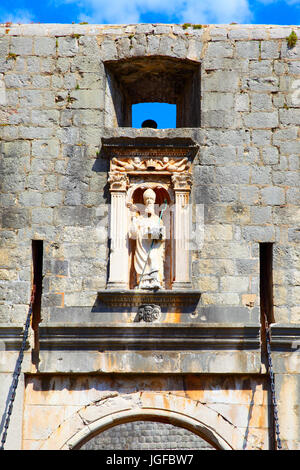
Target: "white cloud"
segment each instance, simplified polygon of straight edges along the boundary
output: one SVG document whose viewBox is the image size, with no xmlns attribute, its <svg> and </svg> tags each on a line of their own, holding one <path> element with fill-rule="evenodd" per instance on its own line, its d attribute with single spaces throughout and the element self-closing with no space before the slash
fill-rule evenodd
<svg viewBox="0 0 300 470">
<path fill-rule="evenodd" d="M 30 11 L 25 9 L 18 9 L 10 11 L 9 12 L 2 9 L 0 9 L 0 23 L 4 23 L 8 22 L 25 24 L 33 22 L 35 18 L 34 14 Z"/>
<path fill-rule="evenodd" d="M 226 2 L 223 0 L 204 1 L 194 0 L 190 0 L 186 2 L 186 6 L 180 13 L 183 21 L 187 22 L 204 24 L 219 23 L 225 24 L 233 22 L 240 23 L 245 23 L 251 21 L 252 15 L 248 4 L 248 0 L 227 0 Z"/>
<path fill-rule="evenodd" d="M 141 15 L 150 12 L 159 13 L 167 15 L 171 15 L 176 13 L 178 9 L 182 8 L 183 0 L 173 0 L 171 3 L 170 0 L 107 0 L 85 0 L 80 3 L 85 9 L 89 9 L 92 11 L 88 15 L 92 22 L 97 23 L 95 22 L 116 24 L 139 23 L 141 19 Z"/>
<path fill-rule="evenodd" d="M 300 6 L 300 0 L 255 0 L 249 5 L 250 0 L 141 0 L 52 0 L 52 2 L 61 3 L 73 3 L 80 8 L 81 12 L 79 19 L 93 23 L 123 24 L 134 23 L 140 23 L 146 13 L 152 14 L 153 19 L 156 14 L 166 16 L 166 21 L 184 23 L 184 22 L 204 24 L 222 23 L 225 24 L 234 22 L 239 23 L 250 23 L 255 19 L 250 7 L 254 9 L 255 3 L 268 4 L 282 2 L 289 6 Z"/>
<path fill-rule="evenodd" d="M 79 0 L 59 0 L 63 3 L 76 3 L 81 10 L 80 19 L 93 23 L 127 24 L 130 23 L 140 23 L 143 14 L 150 13 L 162 14 L 170 18 L 178 17 L 178 22 L 184 22 L 208 24 L 213 23 L 227 23 L 234 22 L 243 23 L 251 21 L 251 14 L 247 0 L 214 0 L 210 2 L 209 0 Z"/>
</svg>

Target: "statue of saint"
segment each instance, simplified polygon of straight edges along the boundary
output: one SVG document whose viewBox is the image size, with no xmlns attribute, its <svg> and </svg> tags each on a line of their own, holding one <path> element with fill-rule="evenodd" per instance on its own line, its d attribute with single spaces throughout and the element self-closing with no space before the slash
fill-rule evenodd
<svg viewBox="0 0 300 470">
<path fill-rule="evenodd" d="M 162 288 L 164 279 L 164 241 L 166 237 L 166 233 L 164 225 L 160 217 L 155 214 L 155 204 L 156 196 L 153 190 L 150 188 L 143 192 L 143 199 L 145 206 L 144 213 L 138 216 L 133 217 L 129 233 L 130 238 L 135 239 L 136 243 L 134 258 L 134 267 L 137 277 L 137 288 L 155 290 Z"/>
</svg>

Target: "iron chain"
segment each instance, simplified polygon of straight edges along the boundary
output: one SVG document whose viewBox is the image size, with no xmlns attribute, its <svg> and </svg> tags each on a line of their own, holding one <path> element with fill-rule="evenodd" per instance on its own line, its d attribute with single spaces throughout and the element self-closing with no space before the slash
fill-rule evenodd
<svg viewBox="0 0 300 470">
<path fill-rule="evenodd" d="M 276 396 L 275 389 L 275 383 L 273 369 L 272 359 L 271 352 L 271 348 L 270 331 L 266 315 L 265 316 L 265 323 L 266 341 L 267 353 L 268 365 L 268 369 L 270 380 L 271 393 L 272 399 L 273 411 L 275 428 L 277 448 L 279 450 L 283 449 L 282 448 L 281 440 L 280 438 L 279 421 L 278 416 Z"/>
<path fill-rule="evenodd" d="M 10 423 L 11 413 L 12 415 L 13 406 L 16 394 L 16 391 L 18 384 L 23 359 L 24 355 L 24 351 L 26 346 L 30 324 L 32 313 L 32 301 L 30 304 L 28 313 L 25 325 L 22 343 L 18 358 L 15 369 L 13 374 L 13 378 L 9 393 L 9 400 L 7 408 L 6 415 L 1 442 L 0 450 L 4 450 L 4 446 L 6 441 L 8 428 Z"/>
</svg>

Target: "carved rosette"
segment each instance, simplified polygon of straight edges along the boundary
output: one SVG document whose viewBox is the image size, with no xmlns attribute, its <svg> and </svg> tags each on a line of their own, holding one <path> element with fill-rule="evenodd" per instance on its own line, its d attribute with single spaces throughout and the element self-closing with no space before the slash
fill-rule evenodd
<svg viewBox="0 0 300 470">
<path fill-rule="evenodd" d="M 113 191 L 126 191 L 128 186 L 129 182 L 128 178 L 126 174 L 114 171 L 112 173 L 112 170 L 109 174 L 108 182 L 110 183 L 110 190 Z"/>
</svg>

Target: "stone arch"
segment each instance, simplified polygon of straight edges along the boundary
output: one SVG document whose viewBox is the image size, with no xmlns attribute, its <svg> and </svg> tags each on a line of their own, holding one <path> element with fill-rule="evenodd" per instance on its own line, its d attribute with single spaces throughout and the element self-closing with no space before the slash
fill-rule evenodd
<svg viewBox="0 0 300 470">
<path fill-rule="evenodd" d="M 121 395 L 116 392 L 104 395 L 102 399 L 81 408 L 57 428 L 40 447 L 41 450 L 66 450 L 79 448 L 84 443 L 97 434 L 119 424 L 141 420 L 159 421 L 185 428 L 205 439 L 212 445 L 218 449 L 227 450 L 242 449 L 244 437 L 242 433 L 235 425 L 224 418 L 218 412 L 199 402 L 171 393 L 148 392 L 148 391 Z M 257 445 L 248 442 L 248 448 L 258 449 Z"/>
<path fill-rule="evenodd" d="M 191 417 L 184 416 L 172 411 L 160 410 L 145 410 L 141 413 L 134 411 L 126 412 L 127 411 L 120 412 L 113 416 L 114 425 L 106 425 L 103 419 L 103 423 L 98 420 L 99 427 L 94 432 L 89 434 L 71 448 L 78 448 L 93 436 L 105 430 L 115 426 L 129 422 L 138 421 L 154 421 L 163 423 L 172 424 L 175 426 L 182 427 L 190 431 L 206 440 L 215 447 L 219 449 L 227 449 L 226 443 L 222 447 L 220 444 L 220 438 L 216 438 L 216 436 L 205 427 L 201 428 L 198 422 Z"/>
</svg>

